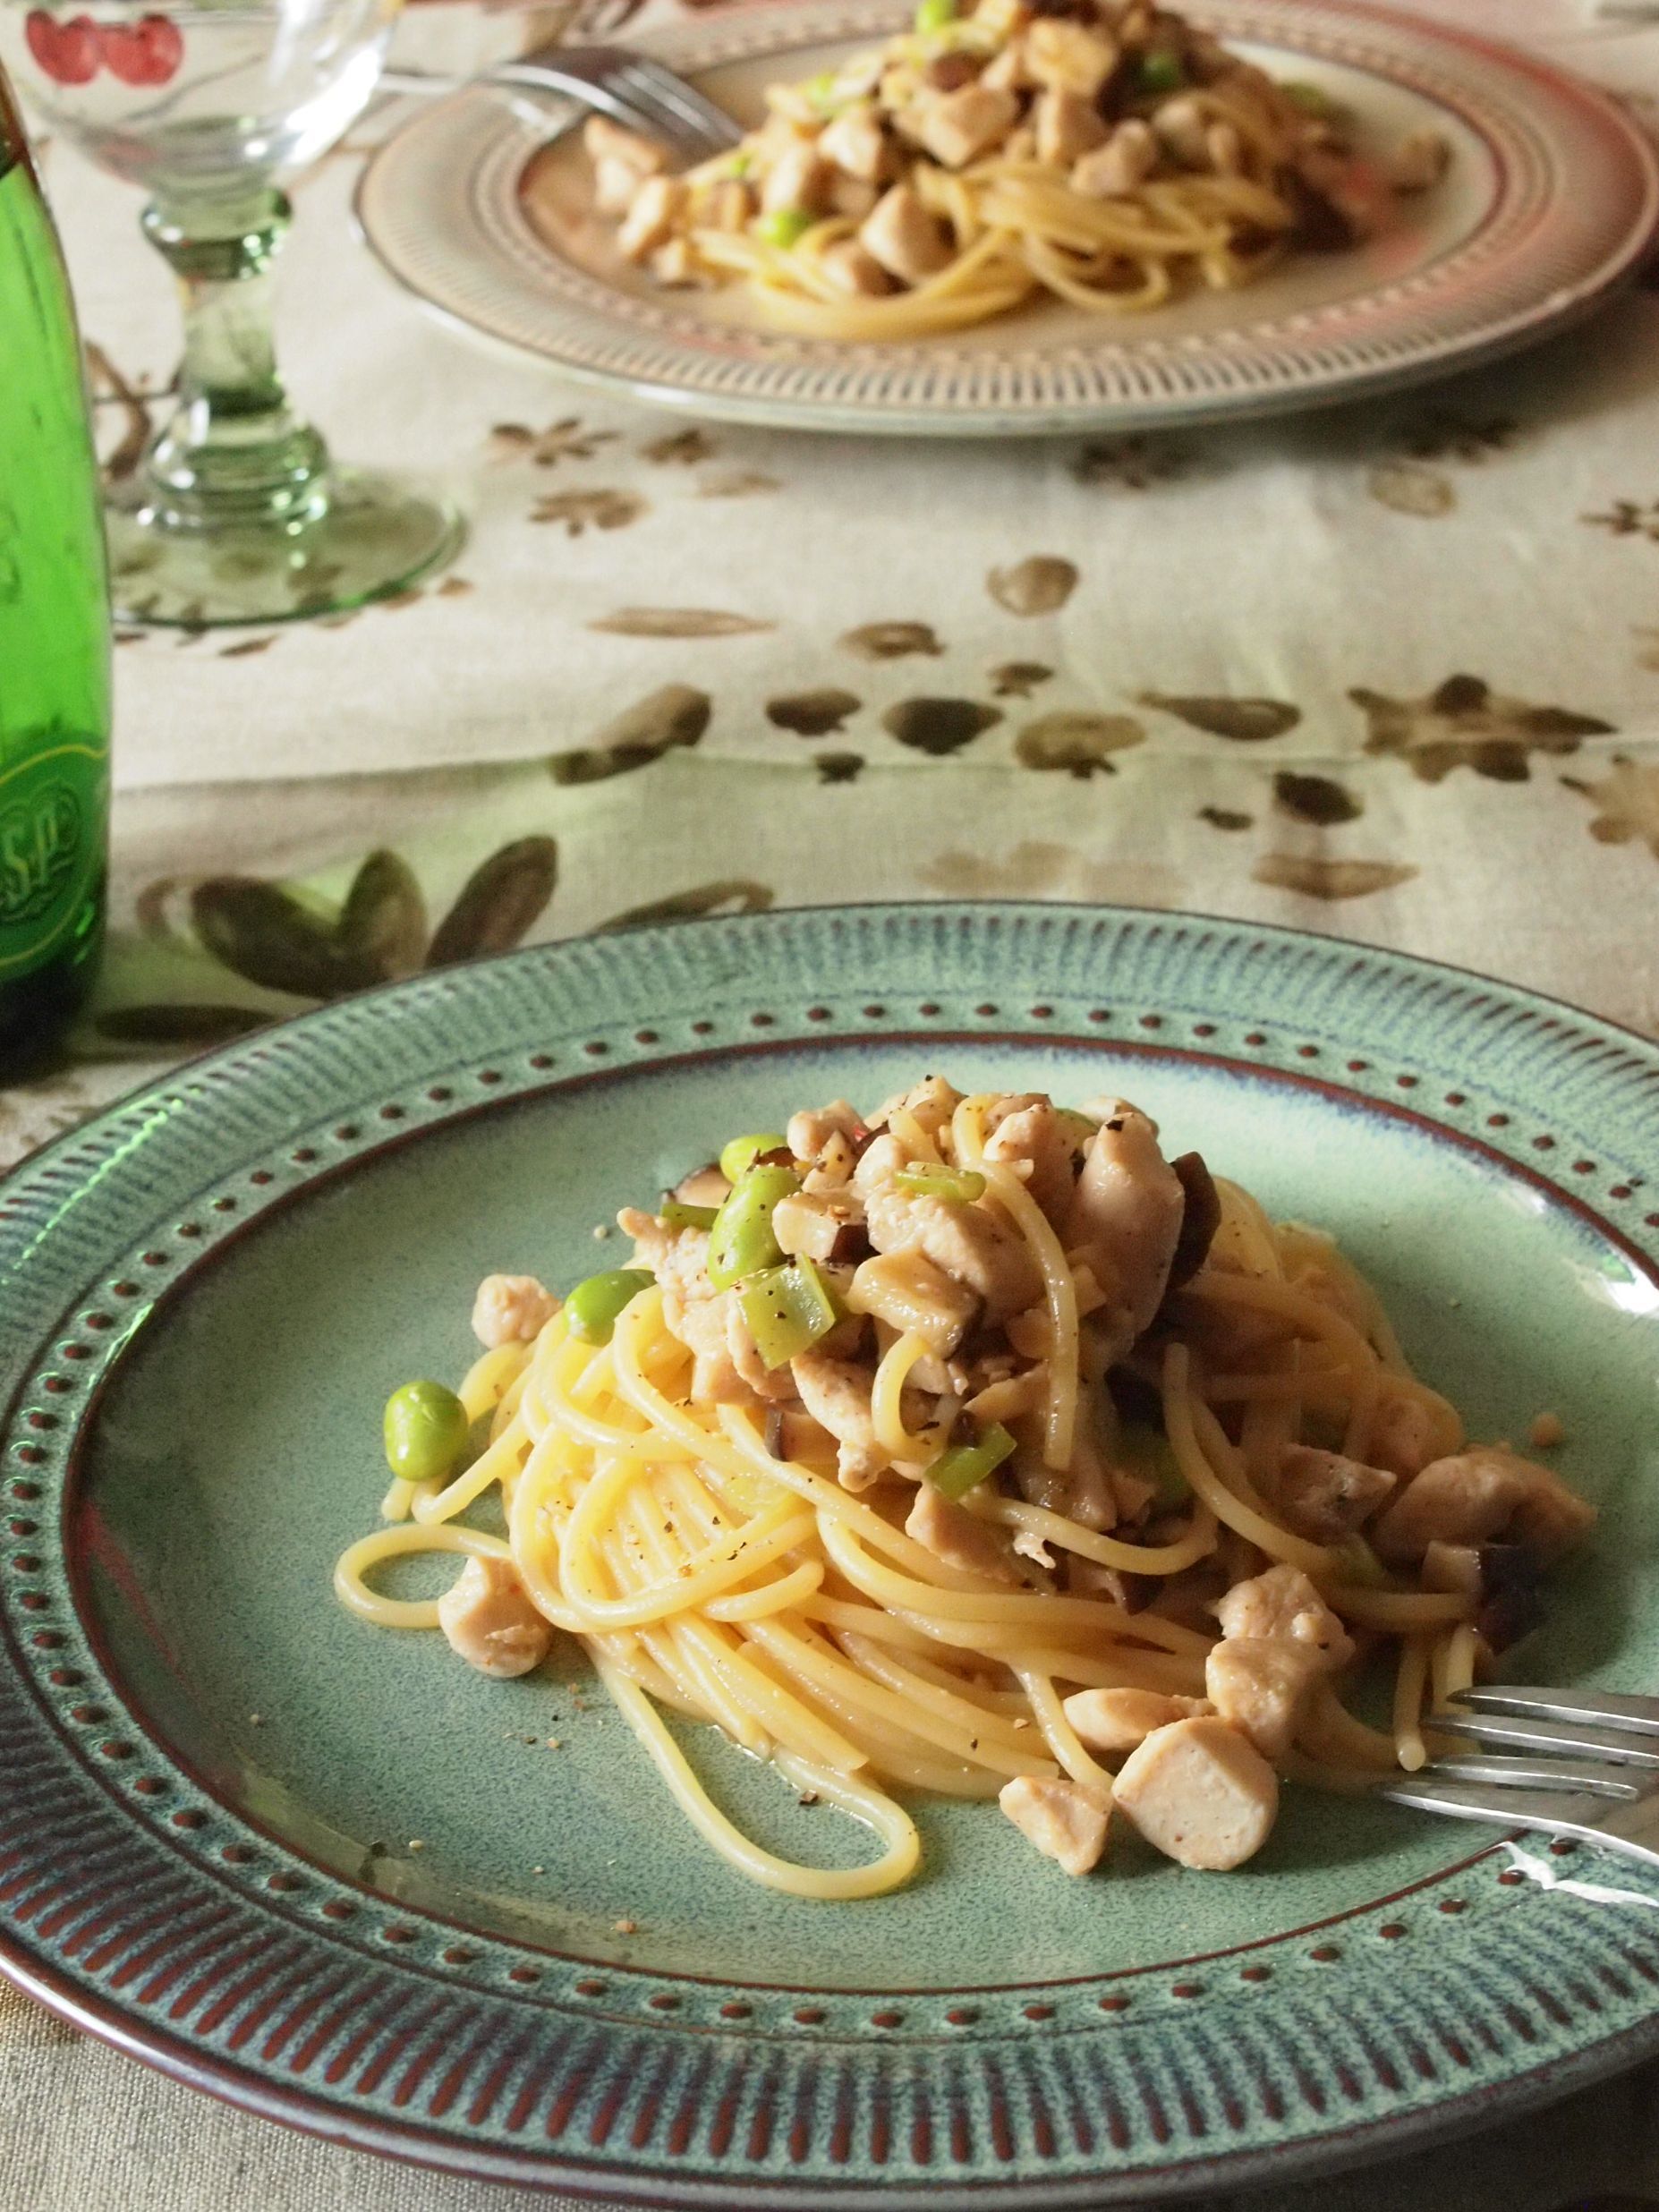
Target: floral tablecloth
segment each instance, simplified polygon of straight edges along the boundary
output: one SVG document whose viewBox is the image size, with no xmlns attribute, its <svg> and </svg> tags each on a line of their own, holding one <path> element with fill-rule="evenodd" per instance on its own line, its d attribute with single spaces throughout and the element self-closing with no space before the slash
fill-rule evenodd
<svg viewBox="0 0 1659 2212">
<path fill-rule="evenodd" d="M 352 459 L 428 470 L 464 501 L 472 534 L 451 573 L 373 610 L 285 633 L 120 634 L 113 941 L 99 996 L 57 1068 L 0 1095 L 0 1165 L 193 1049 L 421 966 L 626 922 L 813 900 L 1010 894 L 1195 907 L 1340 932 L 1490 970 L 1659 1033 L 1659 285 L 1640 286 L 1586 329 L 1527 358 L 1410 396 L 1305 420 L 1165 437 L 936 448 L 710 429 L 579 393 L 430 325 L 376 269 L 350 230 L 351 188 L 384 110 L 303 183 L 285 280 L 284 348 L 294 389 Z M 0 2202 L 7 2212 L 218 2212 L 227 2207 L 483 2212 L 508 2191 L 395 2169 L 215 2107 L 83 2038 L 0 1987 Z M 1243 2199 L 1259 2212 L 1369 2212 L 1434 2201 L 1439 2212 L 1534 2212 L 1659 2190 L 1659 2074 L 1647 2074 L 1434 2158 Z M 47 168 L 76 276 L 111 472 L 128 470 L 175 356 L 174 311 L 126 192 L 53 148 Z M 1447 13 L 1537 38 L 1659 116 L 1659 30 L 1595 28 L 1578 0 L 1448 0 Z M 402 26 L 405 59 L 464 69 L 535 37 L 536 13 L 428 6 Z"/>
</svg>

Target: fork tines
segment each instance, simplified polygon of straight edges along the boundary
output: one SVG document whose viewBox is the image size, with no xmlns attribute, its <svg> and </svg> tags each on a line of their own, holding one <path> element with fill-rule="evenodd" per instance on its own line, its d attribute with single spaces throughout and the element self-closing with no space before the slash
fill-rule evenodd
<svg viewBox="0 0 1659 2212">
<path fill-rule="evenodd" d="M 1428 1718 L 1439 1754 L 1417 1773 L 1384 1782 L 1380 1793 L 1393 1802 L 1459 1817 L 1485 1820 L 1595 1842 L 1659 1867 L 1659 1699 L 1608 1692 L 1581 1692 L 1493 1685 L 1460 1692 Z M 1516 1756 L 1493 1757 L 1484 1747 L 1512 1748 Z M 1447 1739 L 1466 1738 L 1479 1748 L 1466 1751 Z"/>
</svg>

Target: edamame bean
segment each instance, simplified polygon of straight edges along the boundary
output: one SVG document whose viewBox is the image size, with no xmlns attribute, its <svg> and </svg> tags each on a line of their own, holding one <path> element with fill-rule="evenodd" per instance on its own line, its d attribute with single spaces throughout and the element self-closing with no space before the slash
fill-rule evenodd
<svg viewBox="0 0 1659 2212">
<path fill-rule="evenodd" d="M 787 1147 L 787 1137 L 780 1133 L 772 1132 L 740 1136 L 729 1140 L 720 1153 L 719 1161 L 720 1171 L 734 1187 L 753 1164 L 758 1155 Z"/>
<path fill-rule="evenodd" d="M 386 1458 L 395 1476 L 414 1484 L 438 1480 L 449 1476 L 467 1445 L 471 1427 L 462 1401 L 455 1392 L 438 1382 L 422 1379 L 404 1385 L 387 1400 L 382 1422 Z"/>
<path fill-rule="evenodd" d="M 772 1212 L 778 1201 L 799 1188 L 800 1178 L 792 1169 L 775 1166 L 750 1168 L 739 1179 L 720 1209 L 710 1233 L 708 1271 L 715 1289 L 725 1289 L 761 1270 L 780 1263 L 783 1255 L 772 1229 Z"/>
<path fill-rule="evenodd" d="M 564 1311 L 571 1331 L 584 1341 L 600 1345 L 609 1340 L 618 1316 L 635 1296 L 653 1284 L 655 1278 L 650 1271 L 640 1269 L 622 1269 L 596 1274 L 577 1284 L 566 1297 Z"/>
</svg>

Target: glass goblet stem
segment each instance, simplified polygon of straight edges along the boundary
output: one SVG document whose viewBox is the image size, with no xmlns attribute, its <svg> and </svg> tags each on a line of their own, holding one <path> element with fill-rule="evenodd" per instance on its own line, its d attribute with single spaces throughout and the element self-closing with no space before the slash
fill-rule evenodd
<svg viewBox="0 0 1659 2212">
<path fill-rule="evenodd" d="M 328 453 L 319 434 L 294 417 L 276 369 L 272 323 L 274 262 L 292 215 L 285 195 L 268 189 L 234 206 L 153 202 L 142 216 L 143 233 L 168 262 L 180 286 L 185 336 L 177 407 L 144 461 L 146 503 L 166 529 L 206 531 L 240 525 L 302 527 L 320 519 L 328 504 Z"/>
</svg>

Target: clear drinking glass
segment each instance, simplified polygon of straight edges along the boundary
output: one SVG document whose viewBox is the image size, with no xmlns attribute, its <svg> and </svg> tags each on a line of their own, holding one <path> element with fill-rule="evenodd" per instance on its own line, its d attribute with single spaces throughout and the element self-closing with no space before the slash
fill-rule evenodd
<svg viewBox="0 0 1659 2212">
<path fill-rule="evenodd" d="M 182 294 L 185 336 L 176 410 L 151 443 L 139 473 L 106 510 L 116 612 L 127 620 L 196 625 L 273 621 L 337 611 L 400 589 L 454 553 L 461 525 L 447 503 L 395 478 L 335 465 L 317 431 L 293 415 L 276 366 L 271 324 L 272 264 L 292 214 L 281 185 L 339 140 L 372 96 L 398 0 L 202 0 L 157 8 L 99 0 L 85 5 L 0 0 L 0 60 L 54 131 L 149 195 L 141 228 L 174 269 Z"/>
</svg>

